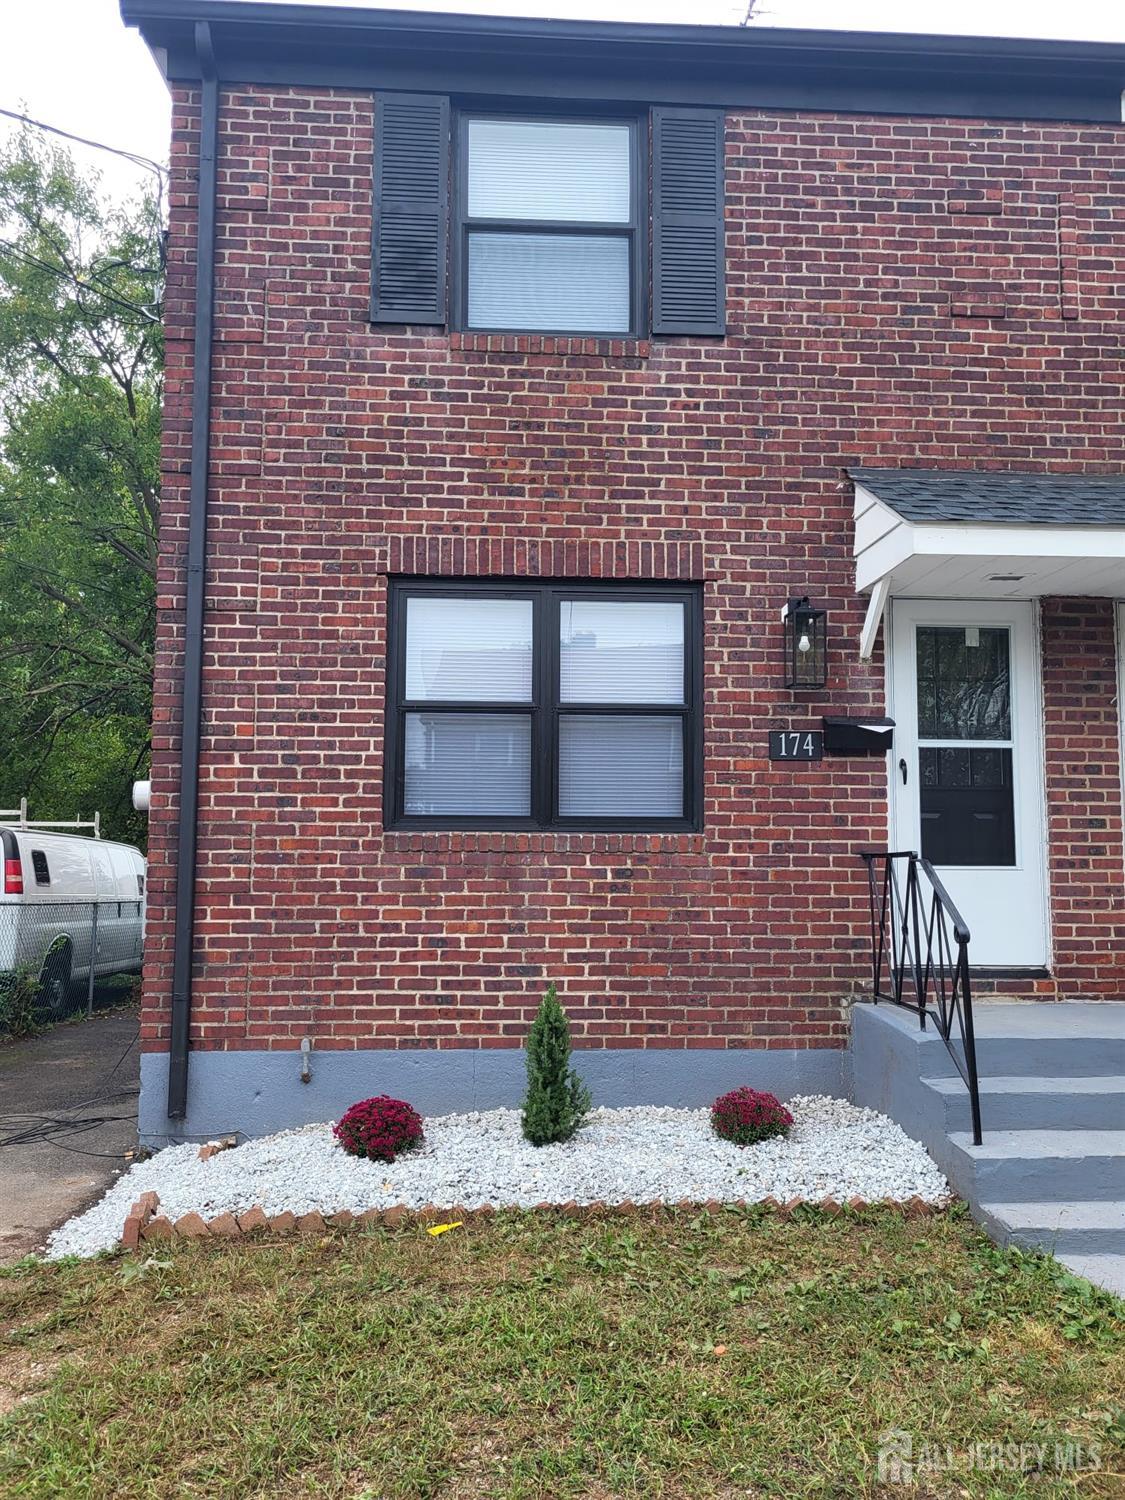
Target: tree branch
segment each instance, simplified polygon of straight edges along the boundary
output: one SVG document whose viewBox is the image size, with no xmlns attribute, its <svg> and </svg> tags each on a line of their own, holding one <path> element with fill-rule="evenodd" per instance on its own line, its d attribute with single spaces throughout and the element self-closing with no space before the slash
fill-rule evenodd
<svg viewBox="0 0 1125 1500">
<path fill-rule="evenodd" d="M 146 663 L 151 667 L 152 659 L 151 654 L 110 625 L 106 620 L 79 600 L 75 599 L 64 591 L 56 588 L 45 580 L 41 579 L 37 585 L 43 593 L 77 614 L 97 625 L 98 630 L 112 640 L 131 656 Z"/>
</svg>

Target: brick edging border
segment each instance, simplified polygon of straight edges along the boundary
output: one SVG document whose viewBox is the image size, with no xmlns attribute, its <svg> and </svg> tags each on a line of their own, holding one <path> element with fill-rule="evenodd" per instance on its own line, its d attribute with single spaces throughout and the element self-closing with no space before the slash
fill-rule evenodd
<svg viewBox="0 0 1125 1500">
<path fill-rule="evenodd" d="M 373 1208 L 357 1214 L 345 1209 L 326 1216 L 316 1210 L 299 1216 L 289 1210 L 270 1217 L 258 1204 L 238 1215 L 226 1211 L 206 1221 L 198 1212 L 190 1212 L 174 1220 L 158 1213 L 159 1196 L 150 1190 L 135 1201 L 124 1222 L 120 1243 L 124 1249 L 136 1249 L 141 1242 L 181 1239 L 230 1238 L 262 1232 L 278 1233 L 319 1234 L 331 1229 L 382 1227 L 395 1228 L 410 1223 L 491 1218 L 498 1210 L 488 1205 L 471 1210 L 458 1206 L 442 1208 L 431 1204 L 415 1210 L 399 1205 L 384 1209 Z M 771 1197 L 760 1200 L 693 1200 L 607 1203 L 600 1201 L 587 1205 L 542 1202 L 522 1211 L 552 1210 L 574 1218 L 601 1213 L 634 1214 L 652 1209 L 694 1210 L 717 1214 L 726 1209 L 759 1208 L 787 1219 L 799 1208 L 808 1207 L 829 1215 L 875 1208 L 896 1210 L 908 1219 L 945 1213 L 952 1202 L 933 1204 L 915 1196 L 907 1200 L 885 1199 L 868 1201 L 854 1196 L 843 1203 L 830 1199 L 816 1201 L 796 1198 L 783 1203 Z"/>
</svg>

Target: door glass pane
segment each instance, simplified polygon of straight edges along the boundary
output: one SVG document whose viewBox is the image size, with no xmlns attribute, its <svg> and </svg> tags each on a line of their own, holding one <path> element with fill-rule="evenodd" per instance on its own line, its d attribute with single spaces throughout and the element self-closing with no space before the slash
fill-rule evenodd
<svg viewBox="0 0 1125 1500">
<path fill-rule="evenodd" d="M 530 812 L 530 772 L 531 720 L 529 715 L 504 714 L 412 713 L 405 715 L 405 772 L 404 811 L 407 815 L 528 816 Z"/>
<path fill-rule="evenodd" d="M 409 701 L 481 701 L 530 703 L 532 696 L 532 601 L 528 599 L 507 600 L 491 598 L 469 599 L 410 597 L 407 602 L 405 698 Z"/>
<path fill-rule="evenodd" d="M 680 817 L 683 811 L 683 727 L 679 716 L 563 715 L 559 719 L 559 814 L 565 817 Z"/>
<path fill-rule="evenodd" d="M 918 627 L 916 641 L 919 738 L 985 742 L 952 746 L 919 745 L 921 851 L 937 866 L 1011 867 L 1016 861 L 1011 748 L 987 748 L 987 741 L 1011 738 L 1010 641 L 1007 627 Z"/>
<path fill-rule="evenodd" d="M 605 601 L 564 599 L 560 603 L 560 696 L 562 702 L 680 703 L 684 701 L 684 604 L 679 601 Z"/>
<path fill-rule="evenodd" d="M 921 746 L 920 753 L 921 854 L 936 865 L 1010 867 L 1016 863 L 1011 750 Z"/>
<path fill-rule="evenodd" d="M 627 237 L 574 234 L 497 233 L 471 232 L 468 239 L 468 325 L 476 329 L 556 330 L 570 332 L 627 333 L 630 327 L 630 249 Z"/>
<path fill-rule="evenodd" d="M 1010 739 L 1010 671 L 1009 632 L 1007 628 L 926 626 L 917 628 L 916 649 L 918 688 L 918 734 L 922 739 Z"/>
<path fill-rule="evenodd" d="M 468 215 L 472 218 L 579 221 L 628 224 L 630 219 L 630 133 L 627 125 L 536 121 L 473 119 L 467 124 L 468 186 Z"/>
</svg>

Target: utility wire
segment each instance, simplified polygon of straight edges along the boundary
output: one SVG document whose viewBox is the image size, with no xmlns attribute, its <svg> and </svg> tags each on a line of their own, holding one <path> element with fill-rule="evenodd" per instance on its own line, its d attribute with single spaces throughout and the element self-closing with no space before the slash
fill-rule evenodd
<svg viewBox="0 0 1125 1500">
<path fill-rule="evenodd" d="M 129 302 L 107 291 L 92 280 L 85 280 L 75 274 L 42 260 L 8 241 L 0 241 L 0 252 L 12 255 L 34 268 L 43 270 L 76 287 L 79 293 L 86 291 L 139 316 L 150 324 L 158 325 L 161 319 L 142 304 Z M 141 274 L 159 274 L 145 269 Z"/>
<path fill-rule="evenodd" d="M 87 138 L 75 134 L 32 118 L 24 113 L 0 107 L 0 115 L 15 121 L 58 136 L 76 143 L 95 148 L 120 157 L 146 169 L 154 171 L 163 182 L 167 174 L 166 169 L 159 164 L 146 157 Z"/>
<path fill-rule="evenodd" d="M 90 1152 L 66 1143 L 64 1138 L 86 1133 L 108 1123 L 136 1121 L 136 1112 L 123 1115 L 110 1114 L 77 1116 L 73 1112 L 98 1103 L 106 1104 L 139 1093 L 139 1088 L 130 1084 L 110 1090 L 111 1081 L 139 1040 L 139 1027 L 92 1095 L 71 1105 L 68 1112 L 58 1116 L 14 1113 L 0 1115 L 0 1124 L 10 1132 L 0 1136 L 0 1148 L 49 1143 L 76 1154 L 121 1161 L 124 1153 Z"/>
<path fill-rule="evenodd" d="M 120 1115 L 105 1115 L 81 1117 L 73 1120 L 59 1119 L 53 1120 L 40 1116 L 38 1122 L 18 1127 L 10 1134 L 0 1139 L 0 1147 L 46 1143 L 61 1144 L 60 1137 L 86 1133 L 107 1123 L 136 1120 L 135 1114 Z M 117 1159 L 121 1159 L 123 1153 L 111 1153 Z M 38 1117 L 25 1117 L 34 1121 Z"/>
</svg>

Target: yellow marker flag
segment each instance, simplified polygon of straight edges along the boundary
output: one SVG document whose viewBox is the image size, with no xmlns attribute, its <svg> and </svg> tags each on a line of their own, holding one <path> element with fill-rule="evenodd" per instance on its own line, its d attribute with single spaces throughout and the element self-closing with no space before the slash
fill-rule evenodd
<svg viewBox="0 0 1125 1500">
<path fill-rule="evenodd" d="M 427 1227 L 427 1233 L 432 1236 L 437 1236 L 454 1229 L 462 1227 L 463 1221 L 457 1221 Z"/>
</svg>

